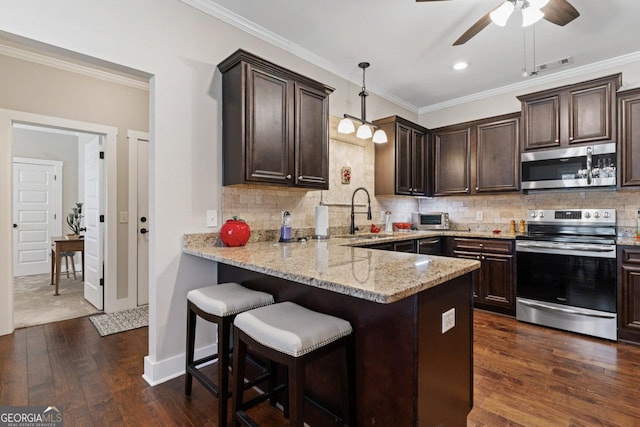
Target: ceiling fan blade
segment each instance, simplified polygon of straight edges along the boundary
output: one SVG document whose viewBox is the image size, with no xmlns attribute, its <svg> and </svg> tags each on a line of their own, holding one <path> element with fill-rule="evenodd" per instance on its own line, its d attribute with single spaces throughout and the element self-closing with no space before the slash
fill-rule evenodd
<svg viewBox="0 0 640 427">
<path fill-rule="evenodd" d="M 577 18 L 581 14 L 566 0 L 550 0 L 541 10 L 544 14 L 544 19 L 559 26 L 563 26 Z"/>
<path fill-rule="evenodd" d="M 500 6 L 498 6 L 490 11 L 473 24 L 469 29 L 456 40 L 453 44 L 453 46 L 461 45 L 465 43 L 475 36 L 492 22 L 490 16 L 490 14 Z"/>
</svg>

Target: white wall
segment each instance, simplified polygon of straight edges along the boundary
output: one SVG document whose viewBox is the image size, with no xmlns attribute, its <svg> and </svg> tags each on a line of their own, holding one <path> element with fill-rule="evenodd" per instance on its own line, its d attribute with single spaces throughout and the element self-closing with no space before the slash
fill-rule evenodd
<svg viewBox="0 0 640 427">
<path fill-rule="evenodd" d="M 180 373 L 183 368 L 186 292 L 192 288 L 215 282 L 216 269 L 214 263 L 184 255 L 181 251 L 183 233 L 205 231 L 205 209 L 220 209 L 221 175 L 220 76 L 215 66 L 239 47 L 337 88 L 330 98 L 331 113 L 335 115 L 358 112 L 357 87 L 332 74 L 206 15 L 176 0 L 110 0 L 56 0 L 45 2 L 30 0 L 19 1 L 0 0 L 0 30 L 152 74 L 151 89 L 151 139 L 150 202 L 151 206 L 150 261 L 150 304 L 149 355 L 145 364 L 145 378 L 153 384 Z M 415 120 L 417 116 L 375 96 L 368 98 L 369 117 L 376 118 L 396 114 Z M 4 166 L 10 154 L 6 147 L 0 147 L 0 164 Z M 8 218 L 9 212 L 0 209 L 0 222 Z"/>
</svg>

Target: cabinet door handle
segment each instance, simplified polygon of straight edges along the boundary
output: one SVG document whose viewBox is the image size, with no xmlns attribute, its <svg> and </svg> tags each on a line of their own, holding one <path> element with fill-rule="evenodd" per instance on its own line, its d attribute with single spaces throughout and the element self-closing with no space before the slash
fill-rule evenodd
<svg viewBox="0 0 640 427">
<path fill-rule="evenodd" d="M 559 139 L 555 139 L 555 141 L 553 142 L 558 143 L 559 141 Z"/>
<path fill-rule="evenodd" d="M 475 190 L 478 191 L 479 189 L 478 185 L 477 187 L 476 185 Z"/>
<path fill-rule="evenodd" d="M 570 136 L 569 139 L 571 141 L 573 141 L 574 137 L 572 136 Z"/>
<path fill-rule="evenodd" d="M 286 179 L 291 179 L 292 178 L 292 174 L 291 176 L 290 174 L 286 176 Z"/>
<path fill-rule="evenodd" d="M 303 178 L 302 174 L 301 176 L 300 174 L 298 177 L 298 180 L 302 180 Z"/>
</svg>

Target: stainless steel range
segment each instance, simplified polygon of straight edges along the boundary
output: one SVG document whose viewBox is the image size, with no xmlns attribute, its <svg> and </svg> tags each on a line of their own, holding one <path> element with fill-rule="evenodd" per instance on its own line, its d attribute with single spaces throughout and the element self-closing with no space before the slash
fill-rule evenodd
<svg viewBox="0 0 640 427">
<path fill-rule="evenodd" d="M 617 340 L 616 285 L 616 214 L 615 209 L 565 209 L 561 210 L 528 210 L 529 217 L 527 234 L 516 238 L 517 265 L 516 319 L 523 321 L 613 340 Z"/>
</svg>

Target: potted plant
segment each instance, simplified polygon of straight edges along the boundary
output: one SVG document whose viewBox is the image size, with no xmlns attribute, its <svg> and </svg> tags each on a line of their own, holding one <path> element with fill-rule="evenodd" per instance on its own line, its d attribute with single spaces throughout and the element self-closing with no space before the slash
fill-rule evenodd
<svg viewBox="0 0 640 427">
<path fill-rule="evenodd" d="M 79 202 L 76 202 L 75 207 L 73 207 L 70 213 L 68 213 L 66 220 L 68 226 L 72 233 L 66 235 L 69 238 L 80 238 L 80 233 L 86 230 L 86 227 L 81 227 L 81 221 L 84 216 L 82 211 L 83 203 Z"/>
</svg>

